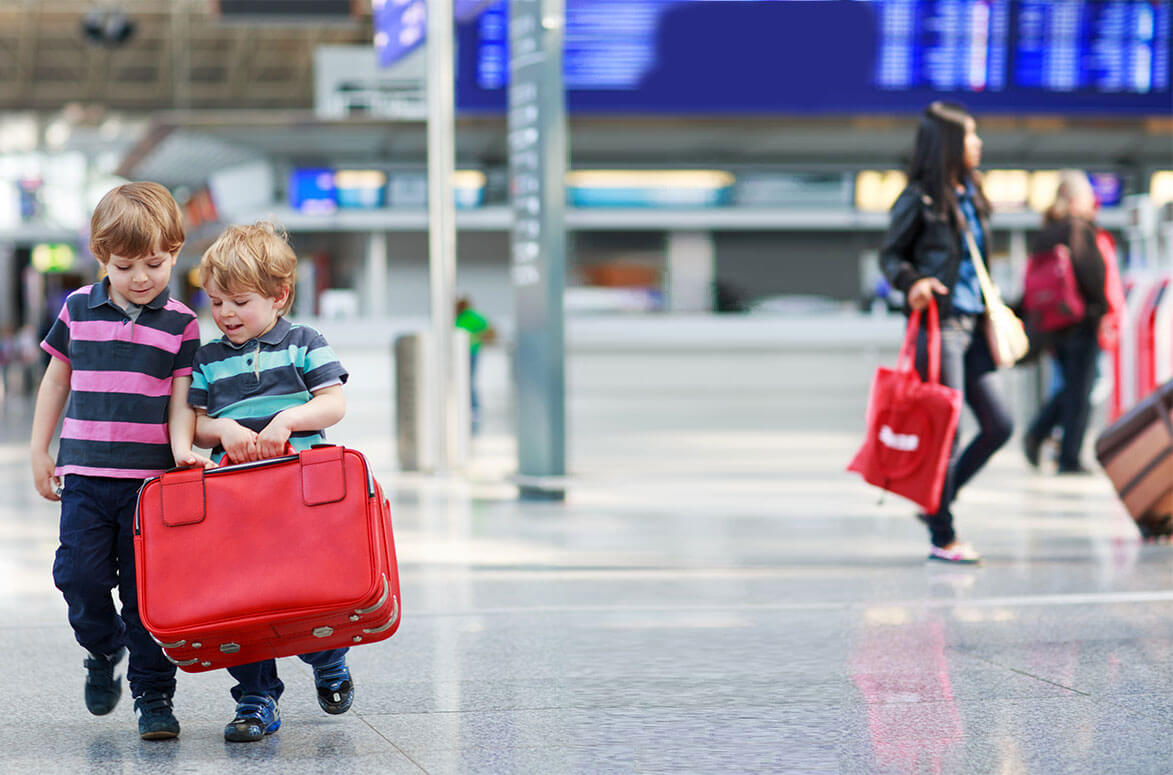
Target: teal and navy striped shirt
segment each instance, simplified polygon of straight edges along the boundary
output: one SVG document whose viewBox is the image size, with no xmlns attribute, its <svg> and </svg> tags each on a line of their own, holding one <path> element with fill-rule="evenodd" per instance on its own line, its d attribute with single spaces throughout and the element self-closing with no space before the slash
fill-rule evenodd
<svg viewBox="0 0 1173 775">
<path fill-rule="evenodd" d="M 291 324 L 282 316 L 271 330 L 238 346 L 224 337 L 203 346 L 195 354 L 188 400 L 191 406 L 205 410 L 210 417 L 231 419 L 256 432 L 263 430 L 277 413 L 307 403 L 314 392 L 330 386 L 345 383 L 349 375 L 323 336 L 312 327 Z M 294 431 L 289 441 L 296 450 L 304 450 L 325 440 L 324 431 Z M 224 451 L 219 446 L 213 452 L 214 459 L 219 460 Z"/>
</svg>

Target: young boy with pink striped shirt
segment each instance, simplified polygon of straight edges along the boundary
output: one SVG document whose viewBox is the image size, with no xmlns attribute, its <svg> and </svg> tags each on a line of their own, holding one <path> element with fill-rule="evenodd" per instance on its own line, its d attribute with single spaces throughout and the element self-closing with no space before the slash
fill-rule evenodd
<svg viewBox="0 0 1173 775">
<path fill-rule="evenodd" d="M 178 464 L 211 464 L 188 449 L 172 453 L 168 423 L 191 423 L 186 399 L 191 380 L 193 355 L 200 345 L 198 322 L 190 308 L 169 297 L 168 284 L 185 235 L 180 208 L 166 188 L 153 182 L 120 185 L 103 196 L 92 216 L 90 248 L 107 273 L 101 281 L 70 294 L 41 347 L 52 356 L 38 392 L 30 442 L 34 483 L 42 498 L 61 502 L 60 541 L 53 568 L 53 579 L 67 601 L 69 620 L 79 644 L 88 651 L 85 705 L 95 716 L 112 712 L 121 694 L 121 680 L 113 671 L 129 649 L 127 674 L 142 739 L 176 738 L 180 727 L 172 712 L 176 669 L 143 626 L 138 616 L 132 533 L 137 494 L 143 481 Z M 50 456 L 49 444 L 64 411 L 56 461 Z M 111 591 L 118 587 L 122 610 L 116 611 Z"/>
</svg>

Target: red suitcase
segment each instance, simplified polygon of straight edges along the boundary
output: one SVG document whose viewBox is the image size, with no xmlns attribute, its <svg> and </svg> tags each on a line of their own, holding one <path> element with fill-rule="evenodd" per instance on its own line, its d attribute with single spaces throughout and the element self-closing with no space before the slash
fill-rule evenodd
<svg viewBox="0 0 1173 775">
<path fill-rule="evenodd" d="M 399 584 L 388 503 L 361 453 L 338 446 L 320 446 L 294 455 L 212 469 L 181 469 L 147 480 L 139 492 L 134 541 L 140 616 L 146 629 L 159 641 L 169 659 L 187 672 L 199 672 L 268 659 L 380 641 L 393 635 L 399 624 Z"/>
</svg>

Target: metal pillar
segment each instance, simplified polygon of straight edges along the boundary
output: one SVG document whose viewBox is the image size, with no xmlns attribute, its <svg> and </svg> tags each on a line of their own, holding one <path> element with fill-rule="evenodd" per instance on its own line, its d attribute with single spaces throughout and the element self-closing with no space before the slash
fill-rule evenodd
<svg viewBox="0 0 1173 775">
<path fill-rule="evenodd" d="M 560 499 L 564 497 L 565 443 L 563 292 L 565 276 L 564 179 L 567 166 L 565 103 L 562 74 L 562 49 L 565 12 L 563 0 L 512 0 L 510 7 L 510 77 L 508 122 L 512 203 L 514 222 L 511 243 L 511 275 L 514 288 L 517 330 L 515 360 L 517 388 L 518 481 L 522 498 Z"/>
</svg>

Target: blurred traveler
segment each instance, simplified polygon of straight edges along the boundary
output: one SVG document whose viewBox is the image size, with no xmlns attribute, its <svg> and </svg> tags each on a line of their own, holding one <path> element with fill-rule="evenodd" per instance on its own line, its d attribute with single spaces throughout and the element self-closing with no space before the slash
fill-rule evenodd
<svg viewBox="0 0 1173 775">
<path fill-rule="evenodd" d="M 1098 361 L 1102 346 L 1115 346 L 1119 322 L 1107 293 L 1108 264 L 1100 248 L 1099 230 L 1095 223 L 1096 198 L 1088 177 L 1081 171 L 1069 170 L 1062 173 L 1053 203 L 1044 215 L 1043 229 L 1032 244 L 1032 256 L 1051 255 L 1057 246 L 1063 246 L 1083 305 L 1083 314 L 1070 323 L 1054 330 L 1037 330 L 1034 339 L 1052 351 L 1061 377 L 1061 387 L 1050 396 L 1029 425 L 1023 440 L 1025 456 L 1032 466 L 1039 467 L 1040 446 L 1058 425 L 1063 433 L 1059 448 L 1058 471 L 1064 474 L 1085 474 L 1090 472 L 1079 460 L 1091 409 L 1091 395 L 1096 377 Z M 1028 310 L 1040 303 L 1031 299 L 1032 288 L 1028 285 L 1022 305 Z"/>
<path fill-rule="evenodd" d="M 473 308 L 469 297 L 463 296 L 456 301 L 455 312 L 455 327 L 466 330 L 469 334 L 470 344 L 470 369 L 469 374 L 471 417 L 472 428 L 475 433 L 479 426 L 479 399 L 477 387 L 477 367 L 479 352 L 482 345 L 494 342 L 496 338 L 496 331 L 485 317 Z"/>
<path fill-rule="evenodd" d="M 981 556 L 971 546 L 957 539 L 951 505 L 957 493 L 1011 436 L 1012 419 L 1000 390 L 995 365 L 983 332 L 984 300 L 964 236 L 968 228 L 983 256 L 989 256 L 988 202 L 982 190 L 978 171 L 982 146 L 974 119 L 959 105 L 935 101 L 921 115 L 908 172 L 909 183 L 892 207 L 889 226 L 880 255 L 881 268 L 893 287 L 906 295 L 905 312 L 925 308 L 935 295 L 941 315 L 941 383 L 961 390 L 980 427 L 977 434 L 960 452 L 956 437 L 938 512 L 918 515 L 930 530 L 930 559 L 955 563 L 977 563 Z M 922 330 L 918 342 L 917 367 L 923 379 L 927 377 L 927 334 Z"/>
</svg>

